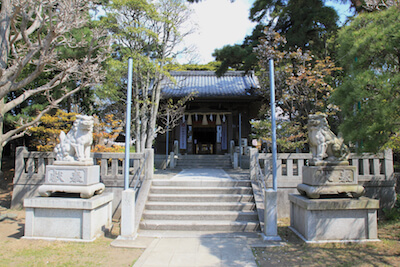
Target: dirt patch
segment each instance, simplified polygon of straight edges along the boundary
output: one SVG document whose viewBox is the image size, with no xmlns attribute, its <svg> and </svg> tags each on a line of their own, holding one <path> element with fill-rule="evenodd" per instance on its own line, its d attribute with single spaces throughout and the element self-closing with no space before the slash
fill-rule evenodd
<svg viewBox="0 0 400 267">
<path fill-rule="evenodd" d="M 253 250 L 257 262 L 259 266 L 360 266 L 400 266 L 400 221 L 380 221 L 378 228 L 378 235 L 381 242 L 356 243 L 340 244 L 342 243 L 319 244 L 306 244 L 299 238 L 288 228 L 289 224 L 289 220 L 284 220 L 279 222 L 278 232 L 282 239 L 288 243 L 284 247 L 264 248 L 257 248 Z"/>
</svg>

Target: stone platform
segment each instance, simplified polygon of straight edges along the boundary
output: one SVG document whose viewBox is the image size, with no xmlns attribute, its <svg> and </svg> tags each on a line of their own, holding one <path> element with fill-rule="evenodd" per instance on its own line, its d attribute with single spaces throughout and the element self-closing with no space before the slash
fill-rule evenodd
<svg viewBox="0 0 400 267">
<path fill-rule="evenodd" d="M 95 195 L 101 194 L 105 189 L 104 184 L 99 182 L 100 180 L 100 167 L 96 165 L 87 166 L 74 163 L 76 165 L 61 165 L 59 164 L 46 166 L 45 183 L 38 188 L 39 196 L 48 197 L 53 193 L 57 192 L 74 193 L 80 193 L 80 198 L 89 198 Z"/>
<path fill-rule="evenodd" d="M 314 199 L 309 199 L 305 196 L 289 194 L 290 206 L 290 228 L 301 238 L 308 243 L 343 242 L 378 241 L 377 230 L 377 211 L 380 201 L 364 197 L 358 199 L 344 198 Z"/>
<path fill-rule="evenodd" d="M 113 194 L 109 193 L 95 196 L 89 199 L 66 197 L 37 197 L 24 200 L 24 206 L 26 211 L 25 234 L 24 238 L 31 239 L 43 239 L 72 241 L 91 241 L 95 240 L 97 236 L 101 234 L 104 229 L 110 227 L 112 222 L 112 206 Z"/>
<path fill-rule="evenodd" d="M 364 188 L 358 184 L 358 178 L 356 166 L 348 166 L 344 165 L 330 166 L 323 165 L 321 166 L 304 166 L 302 170 L 302 183 L 297 186 L 299 193 L 313 199 L 319 198 L 322 195 L 334 195 L 345 194 L 349 196 L 357 198 L 363 195 L 364 191 Z"/>
</svg>

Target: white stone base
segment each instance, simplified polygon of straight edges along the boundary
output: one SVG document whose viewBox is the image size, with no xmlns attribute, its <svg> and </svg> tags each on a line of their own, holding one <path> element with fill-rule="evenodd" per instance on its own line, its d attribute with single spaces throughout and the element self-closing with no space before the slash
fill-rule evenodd
<svg viewBox="0 0 400 267">
<path fill-rule="evenodd" d="M 312 186 L 305 184 L 298 184 L 297 189 L 301 195 L 305 195 L 309 198 L 311 198 L 316 199 L 321 197 L 321 195 L 334 195 L 345 194 L 350 197 L 357 198 L 358 198 L 364 194 L 364 187 L 359 185 L 340 185 L 318 186 Z"/>
<path fill-rule="evenodd" d="M 112 206 L 113 194 L 107 193 L 89 199 L 58 197 L 51 197 L 47 198 L 39 197 L 24 199 L 24 206 L 26 211 L 25 228 L 25 234 L 24 238 L 31 239 L 39 239 L 73 241 L 82 241 L 86 242 L 95 240 L 97 236 L 101 235 L 105 228 L 111 227 L 112 221 Z"/>
<path fill-rule="evenodd" d="M 49 185 L 45 184 L 40 186 L 38 190 L 39 195 L 43 197 L 47 197 L 51 196 L 51 194 L 56 192 L 69 193 L 79 193 L 81 198 L 83 198 L 87 199 L 93 197 L 91 196 L 102 194 L 105 189 L 105 185 L 102 183 L 99 183 L 95 184 L 86 186 L 72 185 Z"/>
<path fill-rule="evenodd" d="M 377 230 L 377 211 L 380 201 L 364 197 L 357 199 L 340 198 L 320 199 L 309 199 L 301 195 L 289 194 L 290 206 L 290 228 L 301 238 L 308 243 L 343 242 L 378 241 Z"/>
</svg>

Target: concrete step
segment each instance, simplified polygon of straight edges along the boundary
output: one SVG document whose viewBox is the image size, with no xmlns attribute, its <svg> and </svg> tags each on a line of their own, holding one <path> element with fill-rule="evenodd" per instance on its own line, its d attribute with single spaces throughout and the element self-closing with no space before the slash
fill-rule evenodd
<svg viewBox="0 0 400 267">
<path fill-rule="evenodd" d="M 143 215 L 143 220 L 211 220 L 234 221 L 257 221 L 258 217 L 257 212 L 253 211 L 186 211 L 178 210 L 180 211 L 150 210 L 146 210 Z"/>
<path fill-rule="evenodd" d="M 231 169 L 232 165 L 231 160 L 229 155 L 180 155 L 178 158 L 177 163 L 177 167 L 182 168 L 218 168 Z"/>
<path fill-rule="evenodd" d="M 255 200 L 252 194 L 178 194 L 180 195 L 174 194 L 150 194 L 147 201 L 157 202 L 155 201 L 162 202 L 251 202 Z"/>
<path fill-rule="evenodd" d="M 240 231 L 234 232 L 210 231 L 167 231 L 159 230 L 161 231 L 151 230 L 147 230 L 139 229 L 138 234 L 143 237 L 162 238 L 201 238 L 206 236 L 216 238 L 246 238 L 250 244 L 255 244 L 259 247 L 261 247 L 260 241 L 260 231 L 250 232 L 242 232 Z"/>
<path fill-rule="evenodd" d="M 218 169 L 232 169 L 232 167 L 230 164 L 212 163 L 210 164 L 206 163 L 202 164 L 196 163 L 179 163 L 175 166 L 178 168 L 183 169 L 211 169 L 209 168 Z"/>
<path fill-rule="evenodd" d="M 235 202 L 152 202 L 148 201 L 145 206 L 145 209 L 150 210 L 171 210 L 177 211 L 175 210 L 196 211 L 252 211 L 256 209 L 255 203 L 251 202 L 247 203 Z"/>
<path fill-rule="evenodd" d="M 153 180 L 152 183 L 153 186 L 161 186 L 188 187 L 241 187 L 251 187 L 251 181 L 249 180 L 229 180 L 227 179 L 222 181 L 220 180 L 197 180 L 199 181 L 193 180 L 186 181 L 174 180 Z"/>
<path fill-rule="evenodd" d="M 164 186 L 152 186 L 150 190 L 151 195 L 152 194 L 252 194 L 252 188 L 248 187 L 191 187 L 187 186 L 187 187 Z"/>
<path fill-rule="evenodd" d="M 209 168 L 222 167 L 229 167 L 230 170 L 232 167 L 230 162 L 213 161 L 211 162 L 199 162 L 187 161 L 185 162 L 177 162 L 177 166 L 190 166 L 191 168 L 195 168 L 195 166 L 209 166 Z"/>
<path fill-rule="evenodd" d="M 200 180 L 193 179 L 191 180 L 153 180 L 148 198 L 140 225 L 141 231 L 165 231 L 172 232 L 176 231 L 191 232 L 195 231 L 228 233 L 239 232 L 252 232 L 259 231 L 260 227 L 251 184 L 251 181 L 247 179 L 241 180 L 220 179 Z"/>
<path fill-rule="evenodd" d="M 253 232 L 259 230 L 259 223 L 256 221 L 199 221 L 185 220 L 179 221 L 171 220 L 173 221 L 165 220 L 145 220 L 140 223 L 140 228 L 144 230 L 157 230 L 180 231 L 210 231 L 233 232 L 239 232 L 237 231 L 246 232 Z"/>
<path fill-rule="evenodd" d="M 188 162 L 190 161 L 194 163 L 198 162 L 205 163 L 203 162 L 210 163 L 214 162 L 227 163 L 231 163 L 231 162 L 230 158 L 178 158 L 178 162 Z"/>
<path fill-rule="evenodd" d="M 230 155 L 228 154 L 183 154 L 185 155 L 180 155 L 180 157 L 185 158 L 223 158 L 230 157 Z"/>
</svg>

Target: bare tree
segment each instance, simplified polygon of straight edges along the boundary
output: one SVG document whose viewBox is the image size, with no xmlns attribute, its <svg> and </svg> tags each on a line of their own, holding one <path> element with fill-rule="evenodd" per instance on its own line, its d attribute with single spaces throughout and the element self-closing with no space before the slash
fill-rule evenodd
<svg viewBox="0 0 400 267">
<path fill-rule="evenodd" d="M 105 33 L 100 30 L 92 29 L 90 38 L 76 39 L 72 31 L 80 29 L 86 25 L 90 19 L 89 14 L 90 4 L 89 0 L 2 0 L 0 17 L 0 155 L 7 142 L 22 136 L 29 127 L 38 123 L 41 117 L 52 109 L 57 107 L 62 101 L 83 88 L 87 88 L 99 83 L 103 75 L 101 65 L 107 53 L 105 49 L 106 45 Z M 45 100 L 42 109 L 38 110 L 34 116 L 24 118 L 20 117 L 14 124 L 8 132 L 4 130 L 4 116 L 22 104 L 38 96 L 42 96 Z M 76 49 L 85 49 L 87 55 L 78 59 L 67 58 L 62 55 L 61 48 Z M 35 82 L 45 73 L 47 79 L 41 79 L 40 83 Z"/>
<path fill-rule="evenodd" d="M 156 125 L 161 95 L 161 82 L 164 77 L 168 76 L 168 72 L 164 70 L 164 66 L 178 54 L 184 52 L 175 50 L 182 41 L 183 37 L 190 33 L 190 30 L 185 31 L 183 25 L 189 18 L 189 11 L 186 6 L 186 2 L 181 0 L 160 0 L 153 2 L 143 2 L 139 5 L 133 0 L 123 2 L 113 1 L 107 10 L 106 26 L 112 34 L 115 48 L 118 52 L 114 55 L 115 59 L 109 65 L 113 68 L 118 65 L 126 63 L 128 57 L 133 57 L 133 83 L 134 113 L 133 117 L 134 125 L 134 133 L 136 141 L 136 151 L 140 152 L 145 148 L 151 148 L 158 127 Z M 127 78 L 114 76 L 112 86 Z M 117 90 L 121 88 L 113 88 Z"/>
<path fill-rule="evenodd" d="M 398 6 L 400 5 L 400 1 L 398 0 L 365 0 L 362 5 L 363 7 L 364 8 L 369 11 L 385 9 L 389 8 L 392 6 Z"/>
<path fill-rule="evenodd" d="M 356 12 L 361 12 L 365 10 L 368 11 L 380 10 L 389 8 L 392 6 L 398 6 L 400 5 L 400 1 L 398 0 L 350 0 L 352 7 L 353 7 L 358 11 Z M 347 0 L 340 0 L 337 2 L 347 2 Z"/>
<path fill-rule="evenodd" d="M 186 102 L 193 100 L 197 93 L 198 92 L 193 92 L 175 101 L 171 98 L 165 101 L 160 105 L 158 119 L 159 123 L 155 132 L 159 134 L 165 134 L 168 129 L 172 129 L 179 125 L 186 109 Z"/>
</svg>

